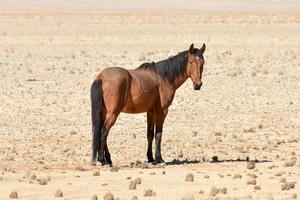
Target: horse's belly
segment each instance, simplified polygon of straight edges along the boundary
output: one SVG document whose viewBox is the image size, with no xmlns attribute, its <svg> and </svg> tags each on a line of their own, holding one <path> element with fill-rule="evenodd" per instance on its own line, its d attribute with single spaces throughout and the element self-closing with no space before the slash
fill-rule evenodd
<svg viewBox="0 0 300 200">
<path fill-rule="evenodd" d="M 136 100 L 130 99 L 129 98 L 122 110 L 122 112 L 127 113 L 141 113 L 149 111 L 152 106 L 152 102 L 148 100 L 150 100 L 151 99 L 141 98 L 139 99 L 134 99 Z"/>
<path fill-rule="evenodd" d="M 143 113 L 149 111 L 147 109 L 135 108 L 134 109 L 128 108 L 124 107 L 126 108 L 123 108 L 122 112 L 131 114 L 138 113 Z"/>
</svg>

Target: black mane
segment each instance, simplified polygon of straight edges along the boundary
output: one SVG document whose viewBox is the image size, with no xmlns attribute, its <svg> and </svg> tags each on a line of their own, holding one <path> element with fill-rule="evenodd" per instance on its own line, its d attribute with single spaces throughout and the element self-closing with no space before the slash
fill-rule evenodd
<svg viewBox="0 0 300 200">
<path fill-rule="evenodd" d="M 171 82 L 173 82 L 180 74 L 185 73 L 185 72 L 187 65 L 188 51 L 183 51 L 174 56 L 168 58 L 168 59 L 160 61 L 156 63 L 154 62 L 149 63 L 151 62 L 144 63 L 137 68 L 138 69 L 142 69 L 146 70 L 149 69 L 154 71 L 160 75 L 163 78 Z M 203 58 L 203 56 L 200 50 L 199 49 L 195 49 L 195 55 L 201 58 Z"/>
</svg>

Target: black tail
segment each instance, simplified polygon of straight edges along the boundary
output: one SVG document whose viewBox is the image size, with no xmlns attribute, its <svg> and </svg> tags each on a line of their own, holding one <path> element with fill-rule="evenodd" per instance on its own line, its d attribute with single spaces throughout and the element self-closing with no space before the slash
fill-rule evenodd
<svg viewBox="0 0 300 200">
<path fill-rule="evenodd" d="M 92 120 L 93 132 L 92 151 L 92 162 L 96 162 L 97 152 L 97 150 L 100 144 L 101 135 L 101 131 L 103 122 L 102 117 L 102 109 L 103 99 L 102 82 L 99 80 L 95 80 L 92 85 L 91 88 L 91 106 Z"/>
</svg>

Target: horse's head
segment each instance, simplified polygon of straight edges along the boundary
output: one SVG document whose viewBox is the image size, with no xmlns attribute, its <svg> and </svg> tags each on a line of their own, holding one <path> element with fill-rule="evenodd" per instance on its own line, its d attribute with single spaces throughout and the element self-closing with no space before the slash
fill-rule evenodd
<svg viewBox="0 0 300 200">
<path fill-rule="evenodd" d="M 200 90 L 200 89 L 202 85 L 202 75 L 204 62 L 203 52 L 204 54 L 205 50 L 206 47 L 204 43 L 203 45 L 200 49 L 194 48 L 194 44 L 191 44 L 190 48 L 189 49 L 187 63 L 187 74 L 191 79 L 193 83 L 193 86 L 195 90 Z"/>
</svg>

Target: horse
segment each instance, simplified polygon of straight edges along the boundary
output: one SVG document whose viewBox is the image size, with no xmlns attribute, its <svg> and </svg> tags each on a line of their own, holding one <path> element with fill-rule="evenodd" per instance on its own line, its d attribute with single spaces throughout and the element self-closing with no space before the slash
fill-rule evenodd
<svg viewBox="0 0 300 200">
<path fill-rule="evenodd" d="M 189 78 L 192 80 L 194 90 L 200 90 L 202 83 L 202 76 L 204 61 L 203 55 L 206 48 L 204 42 L 200 49 L 194 48 L 194 44 L 191 44 L 188 50 L 180 52 L 176 55 L 164 60 L 157 62 L 151 62 L 144 63 L 135 69 L 129 70 L 119 67 L 113 67 L 104 69 L 96 78 L 92 84 L 91 89 L 91 105 L 92 127 L 93 136 L 92 143 L 92 156 L 91 165 L 96 165 L 97 161 L 97 153 L 98 155 L 98 160 L 103 165 L 108 164 L 112 167 L 112 163 L 107 144 L 107 138 L 111 128 L 115 123 L 120 112 L 129 113 L 147 113 L 147 139 L 148 143 L 147 154 L 148 162 L 155 163 L 164 163 L 161 153 L 161 144 L 163 125 L 168 112 L 168 108 L 173 101 L 176 90 Z M 155 137 L 155 158 L 153 158 L 152 149 L 152 144 Z"/>
</svg>

